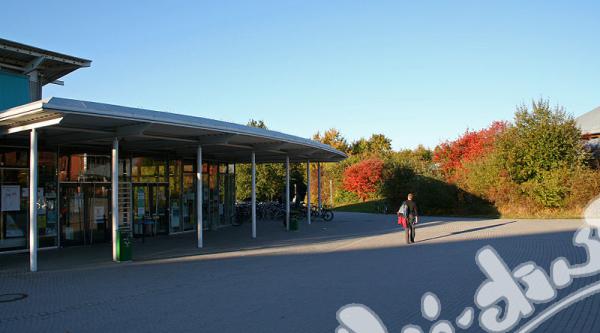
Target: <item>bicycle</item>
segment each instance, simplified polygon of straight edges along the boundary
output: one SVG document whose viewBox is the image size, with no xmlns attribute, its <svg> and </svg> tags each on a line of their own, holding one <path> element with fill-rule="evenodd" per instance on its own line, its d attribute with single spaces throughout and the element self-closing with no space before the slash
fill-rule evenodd
<svg viewBox="0 0 600 333">
<path fill-rule="evenodd" d="M 322 206 L 320 210 L 317 206 L 311 206 L 311 218 L 315 218 L 315 219 L 319 218 L 324 220 L 325 222 L 329 222 L 333 220 L 334 216 L 334 214 L 332 210 Z M 307 211 L 307 207 L 306 206 L 302 206 L 298 209 L 306 216 Z"/>
<path fill-rule="evenodd" d="M 312 207 L 312 209 L 311 216 L 314 217 L 323 219 L 326 222 L 332 221 L 334 217 L 334 214 L 332 210 L 328 208 L 323 207 L 322 206 L 320 210 L 318 207 Z"/>
<path fill-rule="evenodd" d="M 233 221 L 230 223 L 234 226 L 241 226 L 244 222 L 245 221 L 250 219 L 251 217 L 251 204 L 244 202 L 240 203 L 236 203 L 235 208 L 235 218 L 231 220 Z"/>
</svg>

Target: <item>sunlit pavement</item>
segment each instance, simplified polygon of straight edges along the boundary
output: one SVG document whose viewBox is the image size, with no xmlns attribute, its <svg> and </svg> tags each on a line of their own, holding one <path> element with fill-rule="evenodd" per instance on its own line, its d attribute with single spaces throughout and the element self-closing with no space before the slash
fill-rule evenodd
<svg viewBox="0 0 600 333">
<path fill-rule="evenodd" d="M 583 222 L 575 220 L 495 220 L 448 218 L 425 218 L 417 229 L 417 244 L 405 246 L 403 233 L 395 224 L 395 216 L 337 213 L 334 222 L 315 221 L 309 226 L 302 223 L 298 232 L 285 232 L 278 222 L 259 222 L 257 240 L 251 239 L 249 226 L 231 227 L 206 233 L 206 249 L 195 249 L 194 233 L 151 240 L 134 245 L 134 261 L 130 263 L 110 263 L 110 246 L 104 245 L 45 251 L 40 252 L 40 272 L 27 273 L 27 254 L 0 256 L 0 294 L 19 293 L 28 295 L 25 299 L 0 303 L 0 332 L 177 332 L 333 332 L 337 326 L 336 311 L 347 303 L 363 303 L 377 313 L 390 332 L 400 332 L 405 324 L 419 324 L 428 332 L 430 323 L 421 317 L 420 302 L 422 294 L 430 290 L 439 296 L 442 308 L 440 319 L 454 320 L 466 306 L 474 306 L 473 295 L 485 278 L 475 263 L 475 254 L 483 245 L 492 245 L 511 268 L 531 259 L 547 271 L 553 259 L 563 256 L 576 263 L 586 260 L 585 251 L 572 245 L 572 234 Z M 600 296 L 592 296 L 560 313 L 538 328 L 538 332 L 600 332 Z M 571 291 L 599 279 L 597 276 L 574 281 Z M 481 331 L 476 323 L 469 331 Z M 547 305 L 538 305 L 539 311 Z"/>
</svg>

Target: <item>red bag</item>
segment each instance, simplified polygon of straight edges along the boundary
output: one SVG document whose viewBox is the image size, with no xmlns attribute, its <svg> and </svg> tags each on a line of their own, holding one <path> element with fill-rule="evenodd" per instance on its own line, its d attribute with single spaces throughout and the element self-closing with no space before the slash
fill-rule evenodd
<svg viewBox="0 0 600 333">
<path fill-rule="evenodd" d="M 398 215 L 398 224 L 403 226 L 405 229 L 407 225 L 407 219 L 402 215 Z"/>
</svg>

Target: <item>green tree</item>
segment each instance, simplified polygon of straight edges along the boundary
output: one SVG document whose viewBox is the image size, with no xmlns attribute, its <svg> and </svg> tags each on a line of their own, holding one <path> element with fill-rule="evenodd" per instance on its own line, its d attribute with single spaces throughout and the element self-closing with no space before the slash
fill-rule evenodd
<svg viewBox="0 0 600 333">
<path fill-rule="evenodd" d="M 383 156 L 388 154 L 392 152 L 391 139 L 382 134 L 372 134 L 368 140 L 363 138 L 361 138 L 353 142 L 351 146 L 351 150 L 352 154 L 356 155 L 365 154 L 370 154 L 379 156 Z"/>
<path fill-rule="evenodd" d="M 574 118 L 566 113 L 563 107 L 550 107 L 548 100 L 540 100 L 532 103 L 531 111 L 526 105 L 518 106 L 515 116 L 514 125 L 509 127 L 504 135 L 498 140 L 501 157 L 507 170 L 514 181 L 518 183 L 523 183 L 540 177 L 545 172 L 565 167 L 570 168 L 580 166 L 585 162 L 585 152 L 581 140 L 581 132 L 576 126 Z"/>
<path fill-rule="evenodd" d="M 501 135 L 497 143 L 498 157 L 511 180 L 520 185 L 523 191 L 545 207 L 562 207 L 568 192 L 568 180 L 564 177 L 572 171 L 585 165 L 586 154 L 581 141 L 581 132 L 577 127 L 573 117 L 565 112 L 564 108 L 559 106 L 551 107 L 548 100 L 533 101 L 531 109 L 524 105 L 517 108 L 513 125 L 508 127 L 505 133 Z"/>
<path fill-rule="evenodd" d="M 285 187 L 285 163 L 262 163 L 256 165 L 256 188 L 257 200 L 262 201 L 274 201 L 284 199 Z M 251 199 L 251 163 L 236 164 L 236 199 L 241 201 Z M 297 164 L 291 163 L 291 196 L 294 197 L 294 184 L 302 183 L 304 179 L 302 172 L 302 166 Z M 247 124 L 248 126 L 266 129 L 268 129 L 264 121 L 251 119 Z"/>
<path fill-rule="evenodd" d="M 247 126 L 253 127 L 257 128 L 268 129 L 266 125 L 263 120 L 260 120 L 250 119 L 247 124 Z"/>
<path fill-rule="evenodd" d="M 348 144 L 346 140 L 337 129 L 332 128 L 322 133 L 318 132 L 313 136 L 313 140 L 329 145 L 336 149 L 345 153 L 349 153 L 350 149 Z"/>
</svg>

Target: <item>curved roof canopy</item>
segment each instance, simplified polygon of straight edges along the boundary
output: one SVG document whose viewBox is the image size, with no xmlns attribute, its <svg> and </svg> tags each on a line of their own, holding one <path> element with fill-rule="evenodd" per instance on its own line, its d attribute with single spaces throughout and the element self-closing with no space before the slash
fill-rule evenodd
<svg viewBox="0 0 600 333">
<path fill-rule="evenodd" d="M 600 107 L 598 107 L 576 118 L 576 123 L 582 132 L 583 135 L 591 136 L 600 134 Z"/>
<path fill-rule="evenodd" d="M 0 38 L 0 68 L 13 72 L 23 74 L 28 74 L 36 69 L 40 74 L 42 85 L 54 82 L 64 76 L 82 67 L 89 67 L 91 64 L 91 60 L 76 57 L 46 50 L 31 46 Z"/>
<path fill-rule="evenodd" d="M 39 128 L 40 134 L 40 143 L 47 147 L 59 147 L 69 149 L 110 149 L 114 137 L 120 138 L 120 148 L 123 153 L 134 155 L 156 154 L 187 158 L 191 158 L 195 156 L 198 145 L 202 146 L 204 158 L 227 162 L 249 162 L 251 153 L 255 151 L 257 162 L 283 162 L 288 155 L 291 161 L 335 162 L 345 159 L 346 155 L 328 145 L 311 140 L 279 132 L 199 117 L 84 101 L 60 98 L 51 98 L 12 108 L 0 113 L 0 134 L 3 142 L 17 144 L 28 144 L 28 129 Z"/>
</svg>

